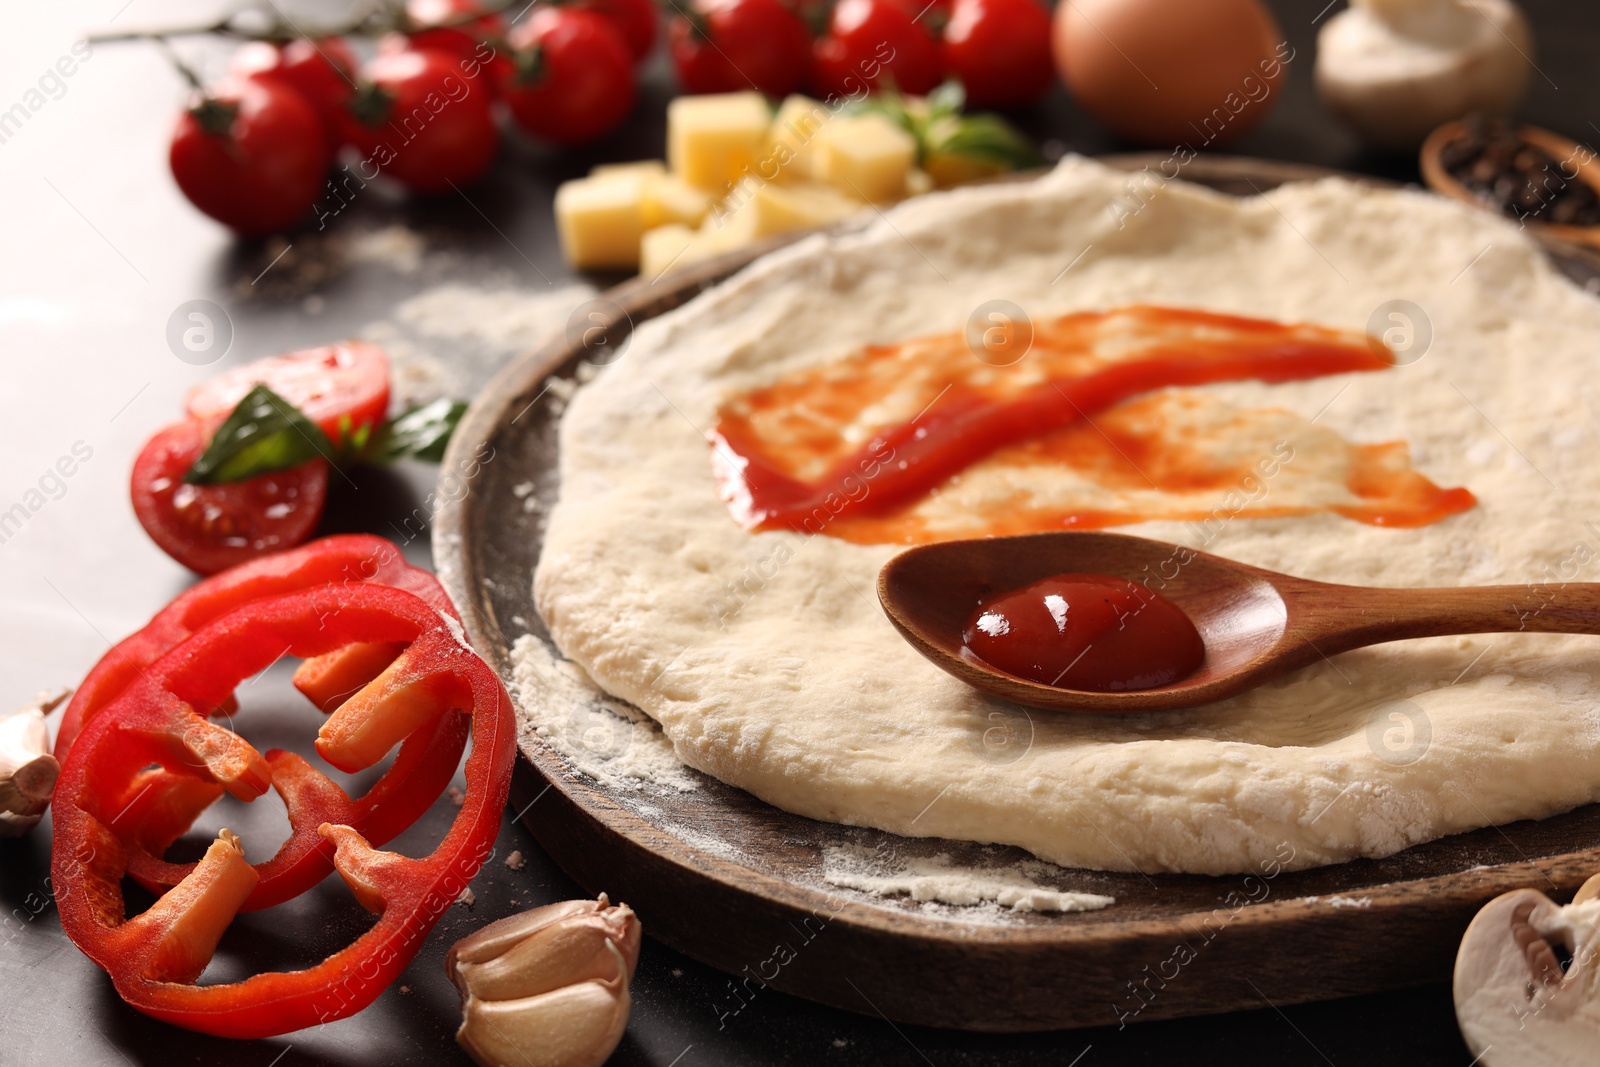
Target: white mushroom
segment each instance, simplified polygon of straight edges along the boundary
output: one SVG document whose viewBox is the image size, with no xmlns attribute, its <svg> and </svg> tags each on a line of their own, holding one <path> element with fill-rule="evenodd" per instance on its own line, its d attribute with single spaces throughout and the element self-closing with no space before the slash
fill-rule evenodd
<svg viewBox="0 0 1600 1067">
<path fill-rule="evenodd" d="M 1324 103 L 1367 141 L 1379 147 L 1399 151 L 1414 150 L 1434 127 L 1474 112 L 1508 115 L 1524 97 L 1533 56 L 1532 36 L 1520 9 L 1510 0 L 1351 0 L 1350 8 L 1332 17 L 1319 32 L 1314 78 Z"/>
<path fill-rule="evenodd" d="M 1542 1067 L 1575 1067 L 1594 1063 L 1600 1044 L 1600 885 L 1600 874 L 1586 881 L 1570 905 L 1558 906 L 1537 890 L 1520 889 L 1492 899 L 1474 918 L 1461 942 L 1454 973 L 1453 992 L 1458 1022 L 1467 1046 L 1484 1067 L 1538 1064 Z"/>
<path fill-rule="evenodd" d="M 59 770 L 59 764 L 50 751 L 45 715 L 66 697 L 66 690 L 52 695 L 42 694 L 28 707 L 0 720 L 0 837 L 20 837 L 39 822 L 50 801 Z"/>
</svg>

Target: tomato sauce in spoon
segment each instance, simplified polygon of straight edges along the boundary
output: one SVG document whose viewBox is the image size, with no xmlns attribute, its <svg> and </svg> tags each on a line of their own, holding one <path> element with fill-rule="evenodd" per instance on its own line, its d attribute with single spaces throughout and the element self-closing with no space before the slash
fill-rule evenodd
<svg viewBox="0 0 1600 1067">
<path fill-rule="evenodd" d="M 1048 577 L 1022 588 L 983 599 L 963 629 L 964 653 L 1014 676 L 1062 688 L 1100 692 L 1155 689 L 1190 676 L 1205 659 L 1204 642 L 1190 618 L 1173 602 L 1132 580 L 1104 575 L 1070 573 Z"/>
</svg>

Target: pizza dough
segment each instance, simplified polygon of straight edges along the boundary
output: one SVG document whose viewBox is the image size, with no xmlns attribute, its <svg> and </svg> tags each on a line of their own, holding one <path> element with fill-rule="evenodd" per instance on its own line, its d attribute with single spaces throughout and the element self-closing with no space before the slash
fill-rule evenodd
<svg viewBox="0 0 1600 1067">
<path fill-rule="evenodd" d="M 1192 390 L 1247 408 L 1280 408 L 1357 442 L 1409 441 L 1414 465 L 1438 484 L 1470 487 L 1479 506 L 1430 527 L 1386 530 L 1331 515 L 1138 524 L 1120 529 L 1320 580 L 1395 585 L 1525 583 L 1517 602 L 1531 612 L 1600 572 L 1600 471 L 1593 394 L 1600 305 L 1564 280 L 1511 224 L 1429 196 L 1322 180 L 1240 200 L 1071 158 L 1036 183 L 976 188 L 915 200 L 851 234 L 806 239 L 637 331 L 627 352 L 576 394 L 561 424 L 561 497 L 550 518 L 535 583 L 536 604 L 561 650 L 603 687 L 657 719 L 683 761 L 795 814 L 900 833 L 1017 845 L 1058 864 L 1122 871 L 1242 872 L 1269 860 L 1297 869 L 1394 851 L 1456 831 L 1557 813 L 1600 798 L 1600 637 L 1511 634 L 1415 641 L 1346 653 L 1236 699 L 1182 712 L 1112 718 L 1030 711 L 980 695 L 924 660 L 896 635 L 875 600 L 876 572 L 899 548 L 740 528 L 716 494 L 705 436 L 723 399 L 871 344 L 960 329 L 983 300 L 1008 299 L 1035 317 L 1148 302 L 1353 329 L 1387 329 L 1386 302 L 1411 300 L 1432 327 L 1424 355 L 1392 370 L 1283 384 L 1233 383 Z"/>
</svg>

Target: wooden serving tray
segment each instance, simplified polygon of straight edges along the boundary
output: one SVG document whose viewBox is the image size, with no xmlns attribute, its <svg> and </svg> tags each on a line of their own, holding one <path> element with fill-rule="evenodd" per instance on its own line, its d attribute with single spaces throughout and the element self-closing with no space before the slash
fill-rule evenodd
<svg viewBox="0 0 1600 1067">
<path fill-rule="evenodd" d="M 729 1017 L 768 987 L 852 1011 L 931 1026 L 998 1031 L 1094 1026 L 1332 998 L 1448 979 L 1459 938 L 1476 910 L 1491 897 L 1523 885 L 1564 896 L 1600 868 L 1600 804 L 1555 817 L 1451 836 L 1378 861 L 1359 861 L 1303 872 L 1210 877 L 1058 870 L 1057 888 L 1113 895 L 1117 903 L 1098 912 L 1004 916 L 881 898 L 833 887 L 822 881 L 822 849 L 828 845 L 889 846 L 900 857 L 948 856 L 961 865 L 998 866 L 1026 858 L 1021 850 L 898 836 L 793 816 L 694 771 L 701 788 L 680 794 L 603 788 L 537 739 L 524 737 L 511 803 L 546 850 L 580 884 L 633 905 L 651 936 L 730 974 L 725 996 L 706 1010 Z M 452 493 L 442 483 L 432 539 L 440 577 L 462 613 L 474 644 L 509 683 L 511 642 L 525 632 L 550 643 L 531 603 L 531 578 L 541 548 L 542 512 L 522 507 L 529 490 L 548 505 L 558 488 L 556 422 L 547 380 L 571 377 L 588 351 L 576 335 L 530 354 L 502 371 L 463 418 L 441 470 L 477 472 Z M 658 281 L 635 280 L 609 291 L 595 308 L 609 344 L 619 345 L 636 323 L 672 310 L 790 237 L 675 272 Z M 1186 166 L 1183 177 L 1240 195 L 1331 171 L 1243 159 L 1202 158 Z M 1564 269 L 1584 282 L 1600 276 L 1600 256 L 1568 247 L 1554 252 Z M 1130 170 L 1160 163 L 1160 156 L 1107 159 Z"/>
</svg>

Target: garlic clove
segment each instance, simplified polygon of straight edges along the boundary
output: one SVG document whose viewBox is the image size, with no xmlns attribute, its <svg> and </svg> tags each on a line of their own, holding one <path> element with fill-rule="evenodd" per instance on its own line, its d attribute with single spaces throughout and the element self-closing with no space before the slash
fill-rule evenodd
<svg viewBox="0 0 1600 1067">
<path fill-rule="evenodd" d="M 59 771 L 59 764 L 49 750 L 49 739 L 45 716 L 67 696 L 66 690 L 50 695 L 42 695 L 29 706 L 0 720 L 0 837 L 20 837 L 39 822 L 50 801 Z"/>
<path fill-rule="evenodd" d="M 631 1000 L 625 980 L 619 977 L 611 982 L 590 980 L 536 996 L 508 1001 L 480 1001 L 469 998 L 457 1039 L 478 1064 L 488 1067 L 599 1067 L 611 1056 L 625 1031 Z"/>
<path fill-rule="evenodd" d="M 1592 1063 L 1600 1038 L 1600 922 L 1600 879 L 1599 875 L 1586 883 L 1573 903 L 1563 908 L 1533 889 L 1519 889 L 1491 900 L 1475 917 L 1462 940 L 1454 971 L 1453 990 L 1458 1022 L 1467 1045 L 1486 1067 L 1535 1063 L 1557 1067 Z M 1563 970 L 1558 945 L 1571 961 Z"/>
<path fill-rule="evenodd" d="M 599 913 L 574 915 L 559 923 L 544 926 L 493 959 L 475 963 L 458 963 L 458 973 L 472 994 L 482 999 L 501 1001 L 531 996 L 594 978 L 612 978 L 616 969 L 606 950 L 625 938 L 625 924 L 639 926 L 628 909 L 623 916 L 612 917 Z M 625 961 L 629 953 L 621 952 Z"/>
<path fill-rule="evenodd" d="M 597 901 L 565 901 L 495 922 L 451 947 L 445 968 L 462 996 L 463 1022 L 456 1039 L 482 1065 L 514 1064 L 535 1067 L 584 1067 L 604 1063 L 625 1030 L 630 1003 L 628 985 L 636 965 L 642 934 L 636 915 L 625 905 L 611 905 L 603 894 Z"/>
<path fill-rule="evenodd" d="M 478 963 L 495 958 L 530 935 L 570 916 L 592 914 L 607 906 L 607 899 L 603 893 L 598 900 L 569 900 L 538 907 L 491 923 L 455 944 L 450 951 L 446 964 L 448 970 L 454 972 L 455 962 Z"/>
</svg>

